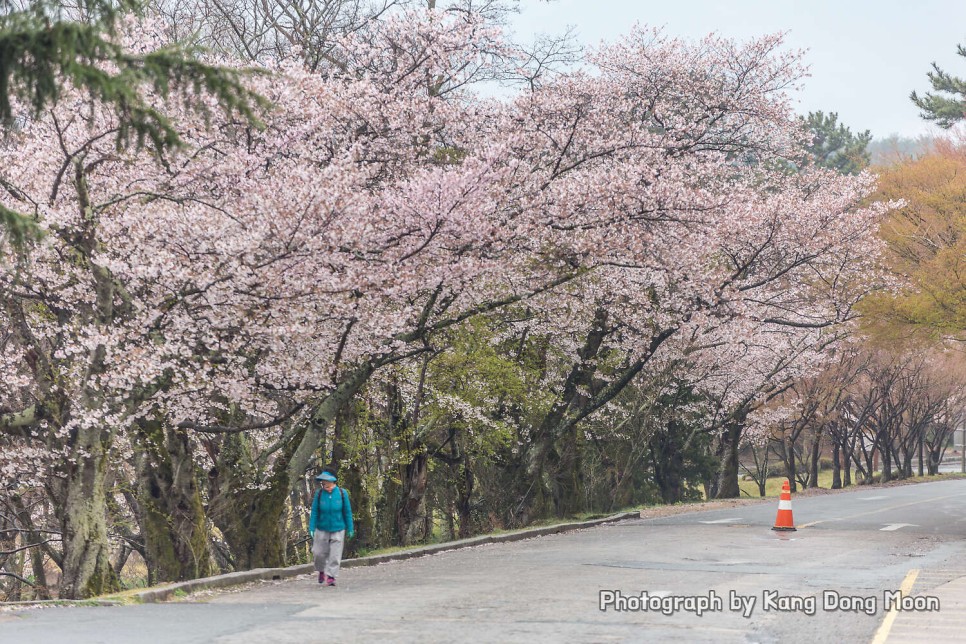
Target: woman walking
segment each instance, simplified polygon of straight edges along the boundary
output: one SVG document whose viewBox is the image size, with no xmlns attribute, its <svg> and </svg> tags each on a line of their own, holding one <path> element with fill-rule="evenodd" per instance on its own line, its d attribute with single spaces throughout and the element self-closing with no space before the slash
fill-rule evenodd
<svg viewBox="0 0 966 644">
<path fill-rule="evenodd" d="M 346 490 L 337 486 L 337 478 L 330 469 L 326 468 L 315 479 L 321 482 L 321 488 L 314 494 L 309 523 L 309 531 L 313 538 L 312 550 L 314 558 L 315 569 L 319 572 L 319 583 L 329 586 L 335 586 L 340 567 L 345 537 L 352 538 L 354 534 L 351 505 Z"/>
</svg>

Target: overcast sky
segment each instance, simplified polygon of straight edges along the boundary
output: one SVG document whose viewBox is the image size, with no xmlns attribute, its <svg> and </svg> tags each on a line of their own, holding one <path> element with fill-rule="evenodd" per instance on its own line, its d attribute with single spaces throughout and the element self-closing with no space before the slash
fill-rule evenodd
<svg viewBox="0 0 966 644">
<path fill-rule="evenodd" d="M 966 42 L 966 3 L 962 0 L 591 0 L 555 0 L 548 4 L 535 0 L 522 1 L 523 13 L 515 19 L 514 29 L 521 40 L 537 32 L 560 33 L 568 26 L 576 26 L 580 42 L 588 46 L 617 37 L 635 23 L 665 28 L 666 34 L 695 40 L 712 32 L 742 40 L 768 33 L 787 32 L 786 42 L 789 49 L 803 49 L 810 74 L 796 98 L 799 112 L 815 111 L 838 112 L 840 120 L 854 131 L 870 130 L 877 139 L 895 133 L 906 137 L 941 131 L 922 120 L 908 96 L 913 89 L 922 93 L 930 88 L 926 75 L 933 61 L 956 76 L 966 77 L 966 59 L 956 55 L 956 44 Z"/>
</svg>

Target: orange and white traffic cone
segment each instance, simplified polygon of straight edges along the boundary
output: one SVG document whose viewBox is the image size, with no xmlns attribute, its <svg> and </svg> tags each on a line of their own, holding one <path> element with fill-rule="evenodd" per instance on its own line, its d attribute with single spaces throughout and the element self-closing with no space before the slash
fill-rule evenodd
<svg viewBox="0 0 966 644">
<path fill-rule="evenodd" d="M 786 479 L 783 483 L 775 525 L 772 529 L 778 531 L 795 531 L 792 509 L 790 488 L 789 481 Z"/>
</svg>

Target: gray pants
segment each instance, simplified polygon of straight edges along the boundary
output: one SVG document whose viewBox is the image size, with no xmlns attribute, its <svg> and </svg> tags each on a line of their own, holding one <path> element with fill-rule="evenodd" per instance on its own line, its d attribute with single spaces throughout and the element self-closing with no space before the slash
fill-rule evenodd
<svg viewBox="0 0 966 644">
<path fill-rule="evenodd" d="M 317 529 L 314 533 L 312 550 L 314 558 L 315 569 L 334 578 L 338 576 L 343 552 L 345 531 L 328 532 Z"/>
</svg>

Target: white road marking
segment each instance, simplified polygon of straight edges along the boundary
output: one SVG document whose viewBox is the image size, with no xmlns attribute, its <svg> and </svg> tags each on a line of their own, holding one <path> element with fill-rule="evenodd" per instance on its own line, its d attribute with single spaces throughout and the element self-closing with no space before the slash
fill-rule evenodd
<svg viewBox="0 0 966 644">
<path fill-rule="evenodd" d="M 725 518 L 727 519 L 722 519 L 710 521 L 700 521 L 700 523 L 705 524 L 719 524 L 730 523 L 738 521 L 741 521 L 741 518 Z"/>
<path fill-rule="evenodd" d="M 890 497 L 884 496 L 874 496 L 870 497 L 860 497 L 858 500 L 868 501 L 881 500 L 889 498 Z"/>
<path fill-rule="evenodd" d="M 838 517 L 820 520 L 809 523 L 798 525 L 799 529 L 828 522 L 848 520 L 894 510 L 901 508 L 953 498 L 964 496 L 964 493 L 960 492 L 959 493 L 930 498 L 913 501 L 890 506 L 880 507 L 874 510 L 859 513 L 844 517 Z"/>
<path fill-rule="evenodd" d="M 895 524 L 889 524 L 884 527 L 879 530 L 881 531 L 894 531 L 900 529 L 904 527 L 918 527 L 918 524 L 899 523 Z"/>
</svg>

